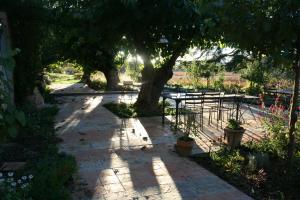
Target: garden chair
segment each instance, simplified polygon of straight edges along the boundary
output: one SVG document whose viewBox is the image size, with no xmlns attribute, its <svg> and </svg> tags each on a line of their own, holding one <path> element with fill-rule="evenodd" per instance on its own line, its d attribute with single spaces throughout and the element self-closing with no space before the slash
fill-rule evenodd
<svg viewBox="0 0 300 200">
<path fill-rule="evenodd" d="M 194 98 L 191 100 L 185 100 L 184 103 L 184 109 L 182 109 L 182 114 L 185 115 L 193 115 L 195 120 L 195 122 L 194 122 L 196 126 L 200 126 L 200 130 L 203 131 L 204 113 L 204 108 L 203 106 L 204 102 L 203 97 L 203 93 L 201 92 L 199 93 L 186 93 L 184 96 Z"/>
<path fill-rule="evenodd" d="M 215 119 L 216 117 L 217 115 L 217 121 L 219 121 L 219 117 L 218 112 L 219 114 L 220 100 L 220 92 L 205 92 L 204 95 L 204 107 L 203 109 L 208 112 L 208 125 L 211 125 L 213 116 Z M 210 99 L 205 99 L 205 97 L 210 97 Z M 218 126 L 218 123 L 217 124 Z"/>
</svg>

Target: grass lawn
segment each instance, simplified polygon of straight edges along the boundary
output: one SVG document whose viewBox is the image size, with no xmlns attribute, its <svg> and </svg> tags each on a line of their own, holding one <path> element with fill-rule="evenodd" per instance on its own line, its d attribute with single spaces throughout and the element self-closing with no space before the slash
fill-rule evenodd
<svg viewBox="0 0 300 200">
<path fill-rule="evenodd" d="M 78 75 L 70 75 L 62 73 L 48 73 L 49 77 L 51 81 L 51 83 L 58 84 L 68 84 L 77 83 L 81 80 L 80 79 Z"/>
</svg>

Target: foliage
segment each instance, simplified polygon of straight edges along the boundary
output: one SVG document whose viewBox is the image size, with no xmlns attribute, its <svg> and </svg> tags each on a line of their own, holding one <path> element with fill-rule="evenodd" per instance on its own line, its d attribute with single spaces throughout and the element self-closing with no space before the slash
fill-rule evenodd
<svg viewBox="0 0 300 200">
<path fill-rule="evenodd" d="M 201 78 L 206 78 L 207 80 L 207 87 L 211 86 L 210 85 L 210 81 L 211 77 L 218 73 L 220 71 L 220 67 L 217 65 L 213 63 L 209 63 L 204 61 L 193 61 L 187 66 L 187 70 L 193 80 L 195 85 L 198 85 L 201 80 Z M 183 63 L 186 65 L 189 63 Z"/>
<path fill-rule="evenodd" d="M 81 77 L 81 74 L 77 75 L 71 75 L 59 73 L 47 73 L 50 81 L 53 84 L 70 84 L 79 82 Z"/>
<path fill-rule="evenodd" d="M 300 146 L 298 141 L 295 145 L 295 154 L 293 158 L 294 162 L 288 170 L 286 166 L 288 159 L 287 153 L 288 141 L 288 128 L 286 122 L 288 118 L 287 112 L 284 106 L 282 106 L 279 96 L 277 97 L 275 103 L 269 109 L 269 114 L 264 115 L 261 119 L 263 123 L 265 131 L 267 132 L 266 136 L 259 141 L 251 141 L 247 142 L 237 149 L 232 149 L 225 147 L 223 147 L 216 152 L 210 153 L 208 158 L 201 157 L 196 159 L 196 161 L 202 164 L 222 177 L 227 181 L 240 188 L 256 199 L 298 199 L 300 196 L 299 190 L 294 189 L 299 187 L 299 182 L 298 180 L 300 176 L 299 170 L 300 156 L 299 158 Z M 300 130 L 297 123 L 296 136 L 297 136 L 296 141 L 300 139 L 298 134 Z M 237 122 L 232 121 L 233 126 L 239 126 Z"/>
<path fill-rule="evenodd" d="M 38 139 L 41 142 L 45 142 L 50 143 L 54 141 L 55 137 L 54 125 L 53 122 L 58 111 L 58 108 L 54 106 L 53 107 L 49 107 L 38 110 L 32 106 L 30 105 L 25 105 L 21 107 L 25 114 L 27 120 L 27 124 L 22 129 L 17 139 L 20 141 L 27 142 L 35 143 Z"/>
<path fill-rule="evenodd" d="M 138 62 L 136 59 L 135 61 L 131 61 L 127 62 L 125 66 L 126 66 L 126 74 L 128 74 L 133 80 L 137 82 L 141 81 L 141 72 L 143 68 L 143 65 L 139 63 Z"/>
<path fill-rule="evenodd" d="M 256 60 L 257 61 L 249 62 L 245 65 L 247 66 L 246 68 L 241 70 L 242 74 L 242 78 L 249 80 L 249 81 L 259 85 L 261 86 L 268 81 L 268 74 L 266 70 L 267 70 L 265 64 L 260 61 Z"/>
<path fill-rule="evenodd" d="M 235 120 L 236 119 L 229 119 L 228 122 L 227 128 L 235 130 L 239 130 L 243 128 L 239 125 L 242 124 L 240 122 Z"/>
<path fill-rule="evenodd" d="M 119 23 L 115 21 L 112 21 L 115 14 L 116 13 L 112 11 L 118 8 L 107 7 L 108 1 L 84 1 L 60 0 L 51 2 L 50 7 L 52 10 L 52 16 L 55 20 L 56 26 L 52 26 L 55 34 L 49 39 L 48 47 L 53 50 L 52 54 L 58 59 L 69 59 L 75 61 L 84 67 L 84 71 L 94 72 L 95 71 L 102 71 L 106 76 L 108 86 L 110 81 L 110 80 L 114 80 L 113 84 L 117 87 L 118 79 L 109 79 L 111 70 L 117 72 L 117 68 L 123 60 L 119 55 L 120 45 L 123 33 Z"/>
<path fill-rule="evenodd" d="M 10 81 L 5 76 L 5 70 L 10 67 L 12 71 L 13 66 L 6 65 L 7 63 L 8 62 L 4 63 L 4 71 L 0 70 L 0 141 L 6 140 L 7 139 L 16 138 L 20 127 L 25 126 L 26 122 L 25 116 L 23 112 L 17 109 L 13 103 L 13 101 L 11 93 L 12 93 Z M 0 57 L 3 61 L 4 58 Z"/>
<path fill-rule="evenodd" d="M 250 81 L 250 86 L 247 90 L 247 94 L 248 93 L 252 95 L 257 95 L 261 93 L 262 93 L 263 90 L 268 81 L 270 76 L 269 67 L 266 62 L 258 61 L 260 60 L 254 60 L 256 61 L 249 62 L 246 64 L 246 68 L 245 68 L 241 70 L 242 75 L 242 79 L 243 78 Z"/>
<path fill-rule="evenodd" d="M 94 80 L 90 82 L 89 82 L 88 86 L 92 89 L 96 90 L 97 91 L 104 91 L 106 87 L 106 82 L 104 82 L 101 80 Z"/>
<path fill-rule="evenodd" d="M 78 64 L 73 62 L 67 61 L 58 61 L 58 62 L 48 65 L 44 70 L 44 77 L 43 77 L 47 84 L 53 83 L 62 84 L 68 84 L 75 83 L 79 82 L 81 78 L 83 73 L 82 68 L 83 67 Z"/>
<path fill-rule="evenodd" d="M 224 79 L 225 81 L 224 77 L 224 73 L 223 72 L 219 74 L 218 79 L 213 82 L 213 88 L 219 91 L 223 91 L 225 90 Z"/>
<path fill-rule="evenodd" d="M 30 186 L 30 196 L 34 199 L 40 199 L 51 200 L 60 199 L 64 200 L 71 199 L 70 193 L 66 187 L 66 184 L 71 181 L 72 176 L 76 171 L 76 163 L 74 158 L 70 156 L 63 154 L 59 154 L 56 152 L 49 152 L 49 154 L 45 154 L 43 159 L 42 157 L 32 169 L 36 175 L 32 182 Z"/>
<path fill-rule="evenodd" d="M 300 176 L 298 169 L 299 169 L 299 158 L 295 156 L 295 163 L 292 168 L 291 173 L 293 174 L 290 178 L 288 177 L 284 163 L 285 161 L 271 154 L 260 153 L 261 149 L 260 147 L 265 145 L 265 142 L 259 142 L 252 146 L 242 146 L 237 149 L 228 148 L 224 146 L 218 151 L 200 155 L 192 158 L 197 162 L 206 168 L 212 171 L 233 185 L 237 187 L 255 199 L 298 199 L 300 195 L 297 189 L 299 186 L 298 180 Z"/>
<path fill-rule="evenodd" d="M 22 128 L 18 137 L 13 140 L 16 145 L 11 148 L 6 148 L 7 144 L 0 147 L 0 162 L 13 161 L 26 161 L 26 165 L 23 174 L 32 174 L 34 177 L 24 192 L 18 192 L 7 193 L 9 198 L 23 199 L 26 200 L 32 199 L 36 200 L 43 199 L 47 200 L 62 199 L 70 199 L 70 193 L 67 187 L 70 183 L 72 175 L 76 172 L 76 166 L 75 159 L 71 156 L 66 155 L 58 152 L 58 150 L 56 146 L 57 140 L 55 133 L 54 124 L 55 116 L 57 112 L 57 107 L 49 107 L 38 110 L 28 104 L 21 107 L 25 114 L 27 121 L 26 125 Z M 18 197 L 22 194 L 22 198 Z"/>
<path fill-rule="evenodd" d="M 288 137 L 287 138 L 288 128 L 286 122 L 286 121 L 288 117 L 284 108 L 284 107 L 276 103 L 274 104 L 276 105 L 271 105 L 269 109 L 270 110 L 270 114 L 263 117 L 262 120 L 265 129 L 267 133 L 266 137 L 262 139 L 262 141 L 258 143 L 254 143 L 250 142 L 245 145 L 249 146 L 251 148 L 256 149 L 259 151 L 269 153 L 270 155 L 277 156 L 283 159 L 286 159 L 287 155 L 286 156 L 287 151 Z"/>
<path fill-rule="evenodd" d="M 72 62 L 68 61 L 59 61 L 55 63 L 53 63 L 47 66 L 46 69 L 47 72 L 58 73 L 70 74 L 82 73 L 82 66 L 79 65 L 79 64 Z"/>
<path fill-rule="evenodd" d="M 4 195 L 0 199 L 7 200 L 18 200 L 22 199 L 23 200 L 27 199 L 31 199 L 29 196 L 29 188 L 33 178 L 35 177 L 32 174 L 28 175 L 16 175 L 16 174 L 12 172 L 2 173 L 0 171 L 0 193 Z"/>
<path fill-rule="evenodd" d="M 1 102 L 1 98 L 0 101 L 1 106 L 0 111 L 0 130 L 1 134 L 0 137 L 0 141 L 3 140 L 16 138 L 18 134 L 20 128 L 26 124 L 26 120 L 25 116 L 23 112 L 11 107 L 9 108 L 7 104 L 5 102 Z"/>
<path fill-rule="evenodd" d="M 263 55 L 271 57 L 274 62 L 274 66 L 277 68 L 284 66 L 284 69 L 291 70 L 293 71 L 294 85 L 294 91 L 291 103 L 290 112 L 288 137 L 289 135 L 289 140 L 287 152 L 290 162 L 287 164 L 291 165 L 293 161 L 292 159 L 295 151 L 295 138 L 296 136 L 295 125 L 297 121 L 297 103 L 299 94 L 300 58 L 300 39 L 299 35 L 300 29 L 300 16 L 299 14 L 300 2 L 296 0 L 284 1 L 280 0 L 262 1 L 257 0 L 253 1 L 240 1 L 236 0 L 226 1 L 219 1 L 211 1 L 211 7 L 218 16 L 220 16 L 219 27 L 219 31 L 222 41 L 220 42 L 228 44 L 232 47 L 236 47 L 251 53 L 254 58 L 259 58 Z"/>
<path fill-rule="evenodd" d="M 136 108 L 133 104 L 120 103 L 116 103 L 110 102 L 112 103 L 107 103 L 103 105 L 106 108 L 115 114 L 119 117 L 122 118 L 141 117 L 159 116 L 163 113 L 161 111 L 162 109 L 162 102 L 159 103 L 159 110 L 160 111 L 151 113 L 152 112 L 143 113 L 145 112 L 138 112 Z M 168 110 L 169 103 L 165 103 L 166 109 L 167 114 L 169 114 L 170 110 Z"/>
<path fill-rule="evenodd" d="M 136 117 L 137 115 L 136 111 L 135 110 L 133 105 L 132 104 L 118 103 L 120 104 L 112 103 L 106 103 L 108 104 L 104 104 L 103 106 L 121 118 L 125 118 Z"/>
<path fill-rule="evenodd" d="M 91 73 L 90 77 L 90 81 L 88 82 L 88 86 L 93 89 L 97 91 L 102 91 L 106 90 L 106 88 L 107 82 L 103 73 L 101 72 L 95 72 Z"/>
<path fill-rule="evenodd" d="M 212 152 L 210 156 L 215 164 L 220 167 L 224 167 L 224 171 L 228 171 L 231 173 L 235 174 L 239 174 L 241 170 L 241 164 L 243 164 L 245 159 L 240 153 L 239 150 L 232 150 L 228 149 L 225 147 L 222 148 L 222 149 L 216 152 Z"/>
<path fill-rule="evenodd" d="M 188 142 L 193 141 L 195 140 L 191 137 L 188 136 L 190 135 L 185 134 L 185 135 L 178 138 L 178 140 L 184 141 Z"/>
</svg>

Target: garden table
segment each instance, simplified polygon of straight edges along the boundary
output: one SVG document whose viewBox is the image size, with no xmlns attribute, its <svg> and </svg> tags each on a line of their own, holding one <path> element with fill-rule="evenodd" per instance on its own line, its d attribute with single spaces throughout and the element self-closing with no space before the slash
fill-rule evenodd
<svg viewBox="0 0 300 200">
<path fill-rule="evenodd" d="M 171 99 L 169 100 L 175 101 L 175 128 L 177 128 L 178 124 L 178 120 L 179 114 L 178 109 L 179 111 L 179 104 L 184 100 L 214 100 L 218 99 L 220 104 L 224 101 L 231 101 L 235 102 L 236 106 L 236 115 L 235 117 L 238 122 L 239 118 L 239 115 L 241 102 L 244 100 L 257 99 L 259 99 L 259 97 L 247 95 L 237 94 L 228 94 L 217 96 L 213 95 L 209 95 L 197 96 L 185 96 L 185 93 L 162 93 L 163 103 L 162 120 L 162 124 L 166 123 L 165 122 L 165 103 L 166 99 Z"/>
</svg>

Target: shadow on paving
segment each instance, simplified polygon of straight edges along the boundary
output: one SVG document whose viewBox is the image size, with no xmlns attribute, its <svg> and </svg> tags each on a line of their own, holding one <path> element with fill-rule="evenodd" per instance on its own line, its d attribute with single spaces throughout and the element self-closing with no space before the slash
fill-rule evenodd
<svg viewBox="0 0 300 200">
<path fill-rule="evenodd" d="M 103 95 L 105 96 L 83 97 L 60 97 L 59 99 L 62 103 L 60 106 L 60 111 L 57 117 L 57 133 L 65 141 L 61 144 L 60 149 L 75 156 L 78 163 L 79 171 L 74 190 L 74 199 L 183 199 L 252 199 L 195 163 L 186 158 L 180 157 L 173 151 L 173 146 L 176 142 L 176 138 L 168 126 L 162 126 L 160 117 L 128 119 L 120 119 L 102 106 L 103 103 L 114 101 L 119 101 L 120 96 L 116 95 Z"/>
</svg>

